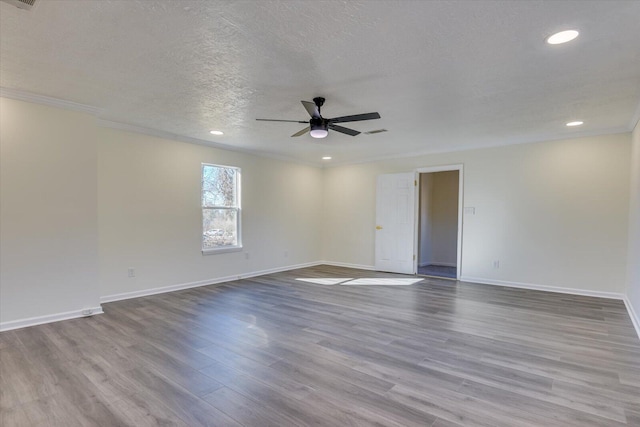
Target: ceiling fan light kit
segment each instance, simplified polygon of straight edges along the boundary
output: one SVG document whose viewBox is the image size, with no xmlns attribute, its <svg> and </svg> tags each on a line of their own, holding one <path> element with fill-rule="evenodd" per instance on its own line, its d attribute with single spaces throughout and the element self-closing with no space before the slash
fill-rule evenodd
<svg viewBox="0 0 640 427">
<path fill-rule="evenodd" d="M 328 134 L 328 130 L 324 129 L 314 129 L 310 131 L 311 138 L 312 137 L 318 139 L 325 138 Z"/>
<path fill-rule="evenodd" d="M 311 137 L 316 138 L 324 138 L 328 135 L 328 131 L 327 124 L 324 119 L 317 117 L 312 117 L 310 121 L 310 133 Z"/>
<path fill-rule="evenodd" d="M 290 136 L 297 137 L 309 132 L 312 138 L 325 138 L 328 134 L 329 129 L 352 136 L 360 134 L 361 132 L 334 124 L 339 123 L 377 119 L 381 118 L 377 112 L 332 118 L 326 119 L 321 116 L 321 109 L 326 99 L 322 97 L 315 97 L 312 102 L 306 101 L 300 101 L 311 117 L 308 122 L 309 126 Z M 305 121 L 270 119 L 255 119 L 259 121 L 274 121 L 283 122 L 308 123 Z"/>
</svg>

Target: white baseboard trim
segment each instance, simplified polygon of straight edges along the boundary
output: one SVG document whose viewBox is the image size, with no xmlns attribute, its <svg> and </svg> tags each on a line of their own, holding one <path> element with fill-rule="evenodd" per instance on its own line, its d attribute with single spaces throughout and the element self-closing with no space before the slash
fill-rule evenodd
<svg viewBox="0 0 640 427">
<path fill-rule="evenodd" d="M 636 312 L 633 306 L 627 296 L 625 295 L 623 299 L 624 302 L 633 325 L 638 336 L 640 339 L 640 316 L 638 316 L 638 312 Z"/>
<path fill-rule="evenodd" d="M 342 267 L 358 269 L 371 271 L 375 271 L 375 266 L 367 265 L 362 265 L 356 264 L 346 263 L 331 261 L 323 261 L 317 264 L 320 265 L 327 265 L 331 266 Z"/>
<path fill-rule="evenodd" d="M 527 283 L 511 282 L 489 279 L 462 276 L 460 281 L 484 284 L 526 289 L 560 293 L 620 300 L 624 302 L 627 311 L 630 317 L 638 338 L 640 338 L 640 317 L 626 295 L 622 293 L 595 291 L 586 290 L 571 288 L 564 288 L 551 286 L 531 284 Z"/>
<path fill-rule="evenodd" d="M 473 277 L 463 276 L 458 280 L 465 282 L 470 282 L 483 284 L 526 289 L 543 291 L 576 295 L 596 297 L 620 300 L 624 300 L 625 296 L 623 293 L 606 292 L 598 291 L 594 291 L 572 288 L 567 288 L 518 282 L 506 281 Z"/>
<path fill-rule="evenodd" d="M 101 306 L 96 307 L 92 307 L 60 313 L 17 320 L 0 323 L 0 332 L 12 330 L 49 323 L 66 320 L 84 317 L 89 317 L 94 315 L 104 313 Z M 91 310 L 91 314 L 82 314 L 87 310 Z"/>
<path fill-rule="evenodd" d="M 147 289 L 104 296 L 100 298 L 100 303 L 106 303 L 135 298 L 153 295 L 204 286 L 219 284 L 226 282 L 254 277 L 269 274 L 309 267 L 320 265 L 323 262 L 311 262 L 268 269 L 209 279 L 198 281 L 160 287 Z"/>
</svg>

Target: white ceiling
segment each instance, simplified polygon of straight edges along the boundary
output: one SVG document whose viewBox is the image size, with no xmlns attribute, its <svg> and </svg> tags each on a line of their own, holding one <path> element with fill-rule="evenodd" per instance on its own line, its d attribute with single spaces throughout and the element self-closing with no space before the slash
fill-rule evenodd
<svg viewBox="0 0 640 427">
<path fill-rule="evenodd" d="M 28 12 L 0 2 L 0 87 L 21 90 L 100 108 L 99 118 L 211 142 L 320 164 L 321 155 L 332 155 L 336 164 L 405 154 L 441 151 L 627 131 L 638 117 L 640 94 L 640 1 L 241 1 L 106 1 L 64 1 L 42 0 Z M 293 139 L 289 136 L 305 126 L 300 124 L 257 122 L 256 118 L 308 120 L 307 114 L 300 102 L 320 95 L 327 98 L 322 115 L 329 117 L 379 111 L 381 120 L 343 124 L 363 132 L 385 127 L 390 132 L 352 137 L 333 132 L 324 140 L 314 140 L 308 135 Z M 548 35 L 572 27 L 582 32 L 577 41 L 552 47 L 543 42 Z M 565 122 L 582 119 L 585 123 L 581 128 L 565 128 Z M 215 137 L 207 132 L 212 129 L 224 130 L 225 136 Z"/>
</svg>

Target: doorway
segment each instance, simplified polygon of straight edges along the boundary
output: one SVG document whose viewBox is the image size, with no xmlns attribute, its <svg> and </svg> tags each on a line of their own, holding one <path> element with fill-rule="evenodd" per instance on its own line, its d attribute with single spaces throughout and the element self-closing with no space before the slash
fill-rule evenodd
<svg viewBox="0 0 640 427">
<path fill-rule="evenodd" d="M 452 166 L 450 167 L 418 169 L 416 247 L 417 259 L 416 274 L 456 280 L 460 277 L 461 243 L 462 166 Z"/>
</svg>

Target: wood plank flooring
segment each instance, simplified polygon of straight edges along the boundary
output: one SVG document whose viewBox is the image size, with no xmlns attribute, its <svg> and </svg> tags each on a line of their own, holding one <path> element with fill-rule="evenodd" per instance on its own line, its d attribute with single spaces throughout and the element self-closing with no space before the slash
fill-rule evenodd
<svg viewBox="0 0 640 427">
<path fill-rule="evenodd" d="M 403 276 L 334 267 L 320 266 L 211 286 L 106 304 L 102 315 L 0 333 L 0 426 L 25 426 L 405 426 L 435 427 L 458 426 L 640 426 L 640 342 L 621 301 L 431 279 L 409 286 L 351 286 L 315 284 L 316 279 L 383 278 Z"/>
</svg>

